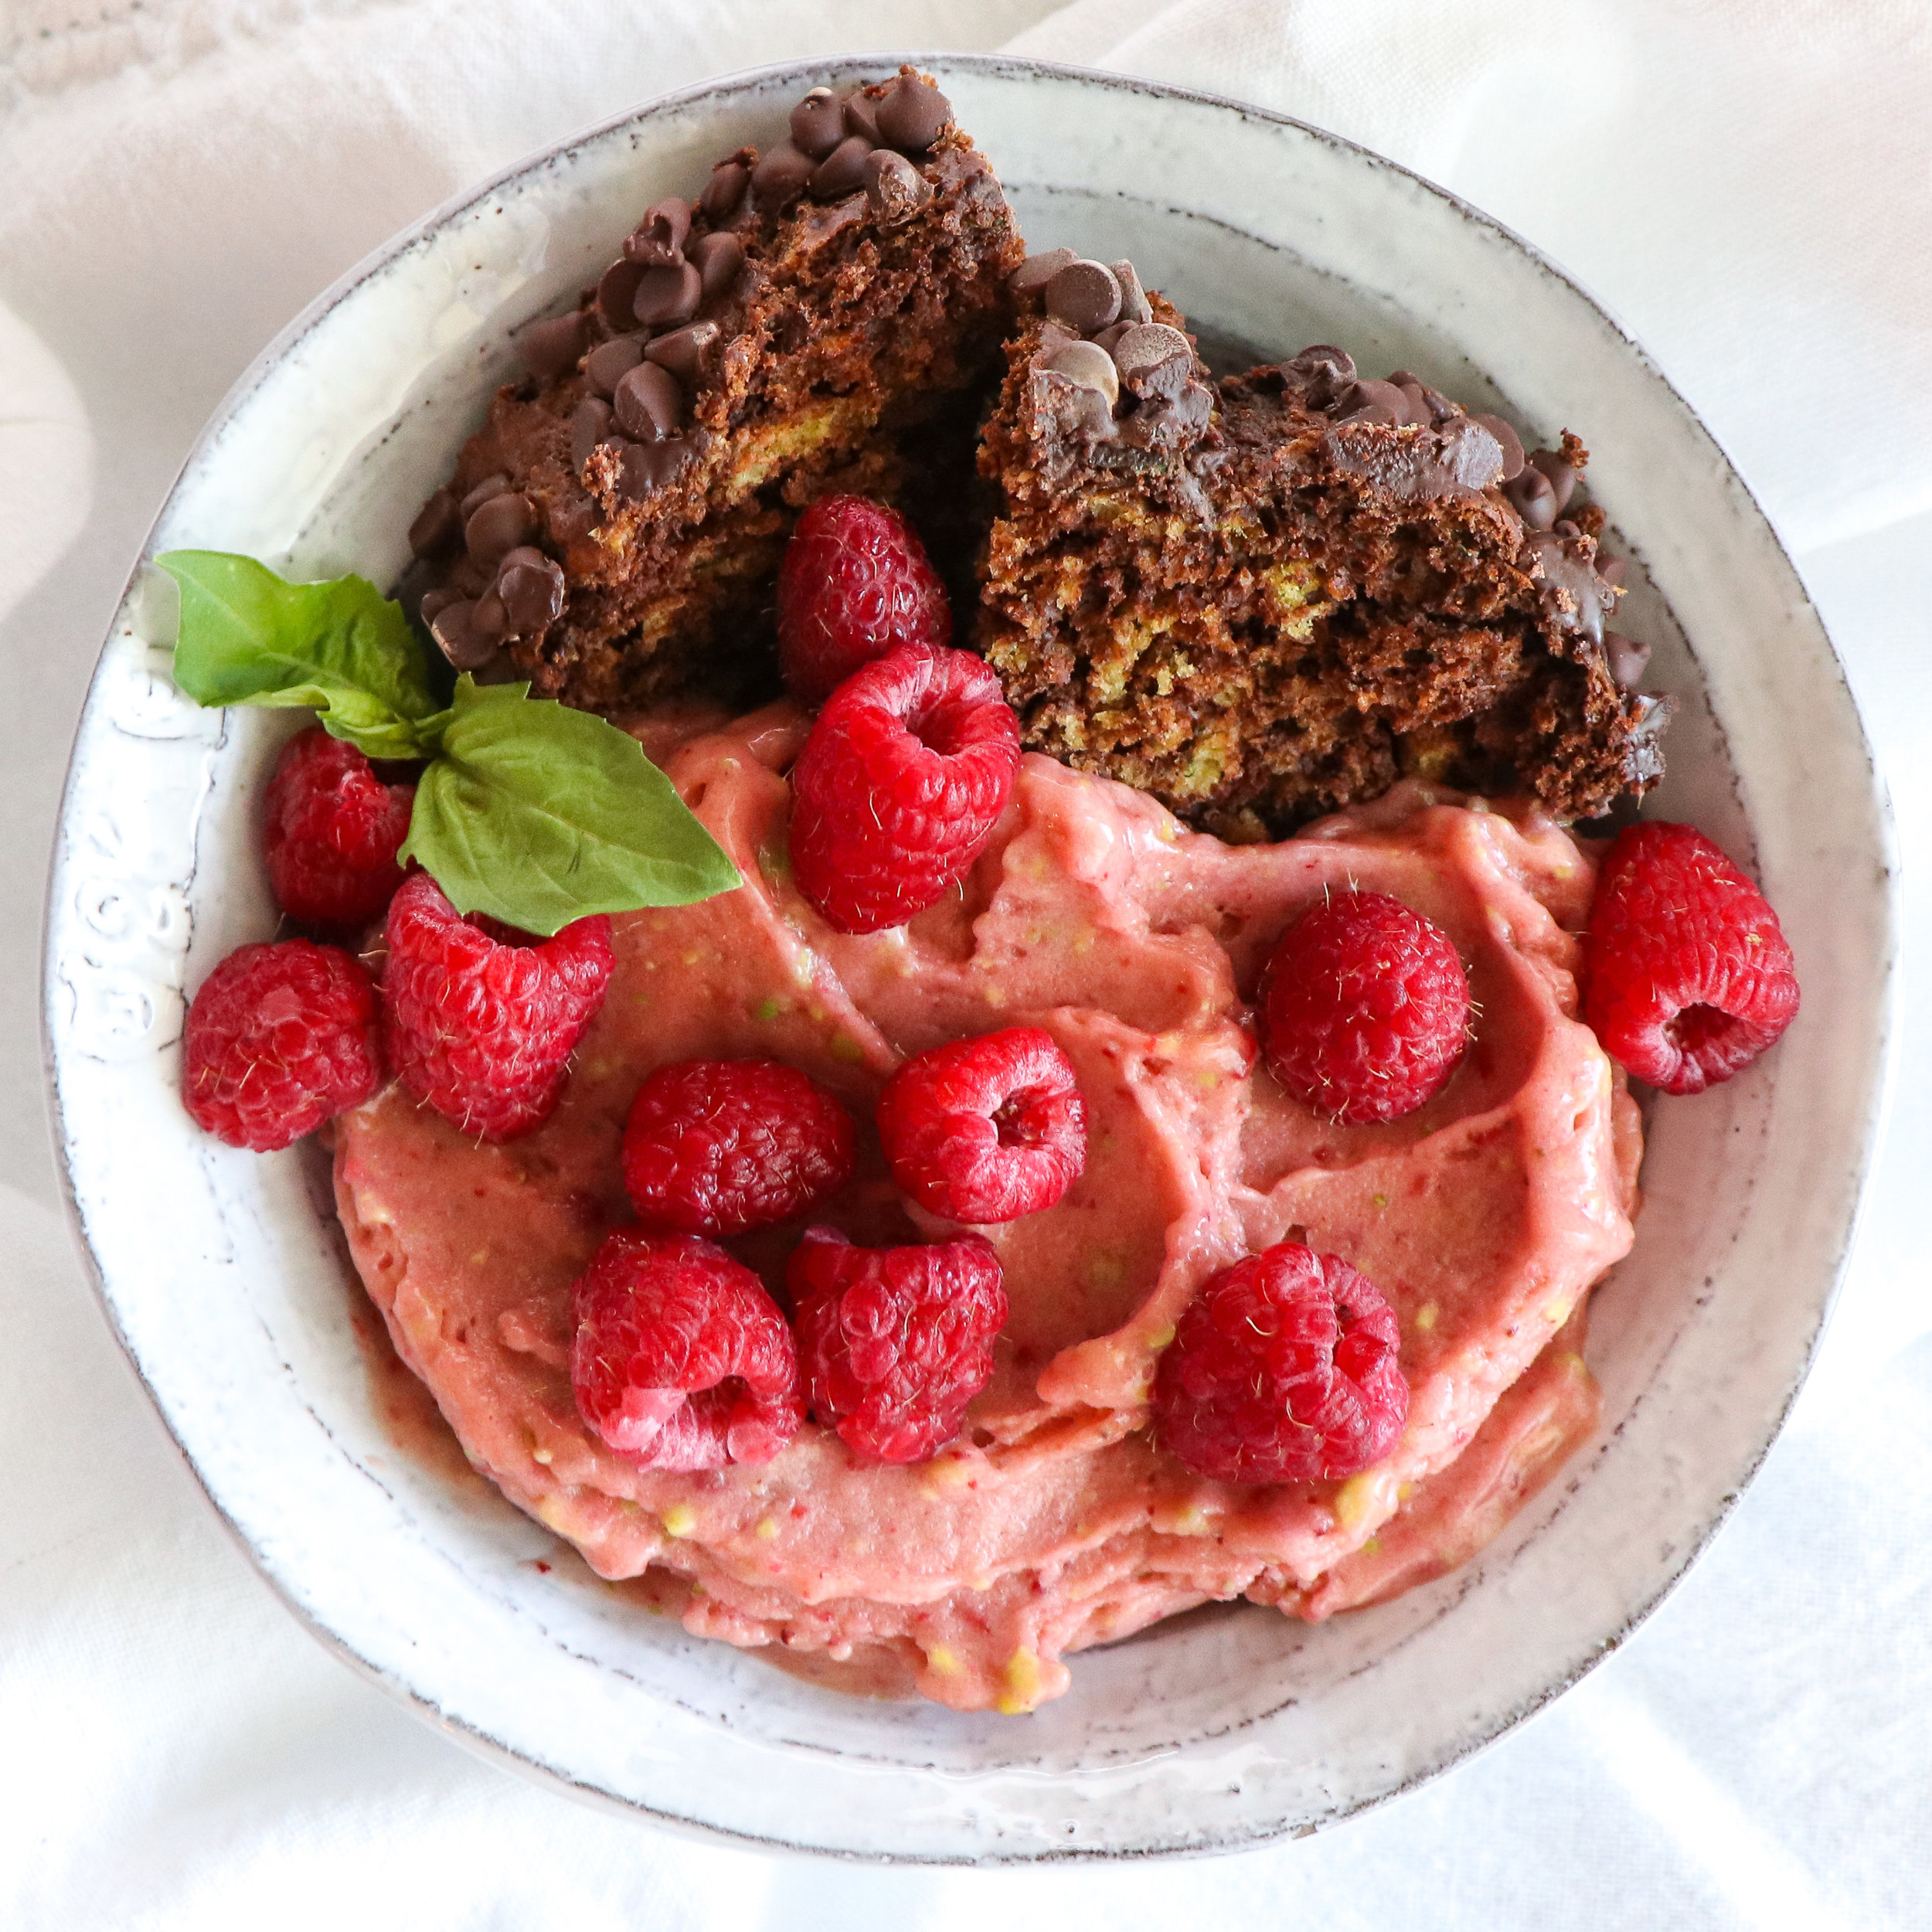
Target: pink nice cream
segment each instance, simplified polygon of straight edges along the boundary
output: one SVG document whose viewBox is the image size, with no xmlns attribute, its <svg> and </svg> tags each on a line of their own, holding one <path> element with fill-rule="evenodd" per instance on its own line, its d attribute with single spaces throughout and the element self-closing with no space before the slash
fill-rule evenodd
<svg viewBox="0 0 1932 1932">
<path fill-rule="evenodd" d="M 1207 1600 L 1242 1598 L 1315 1620 L 1437 1576 L 1478 1549 L 1596 1425 L 1597 1391 L 1579 1353 L 1587 1291 L 1630 1247 L 1641 1143 L 1636 1107 L 1577 1009 L 1574 975 L 1594 876 L 1591 857 L 1531 807 L 1488 808 L 1413 781 L 1279 844 L 1236 846 L 1185 831 L 1152 799 L 1029 754 L 992 843 L 958 892 L 906 927 L 861 937 L 834 934 L 801 899 L 787 873 L 787 768 L 804 739 L 802 715 L 779 706 L 735 722 L 695 715 L 639 726 L 638 734 L 744 875 L 742 889 L 695 905 L 614 919 L 615 971 L 556 1114 L 523 1140 L 479 1146 L 394 1087 L 336 1122 L 336 1196 L 356 1264 L 403 1359 L 428 1388 L 471 1463 L 610 1580 L 629 1580 L 689 1628 L 872 1690 L 913 1689 L 955 1708 L 1023 1711 L 1067 1687 L 1066 1656 Z M 907 1055 L 1020 1022 L 1050 1032 L 1077 1069 L 1090 1123 L 1086 1171 L 1058 1206 L 985 1232 L 998 1248 L 1012 1311 L 961 1437 L 924 1464 L 866 1463 L 814 1423 L 770 1464 L 689 1475 L 643 1469 L 606 1447 L 577 1415 L 569 1374 L 572 1285 L 607 1233 L 630 1220 L 619 1157 L 628 1107 L 648 1072 L 687 1058 L 771 1057 L 797 1066 L 842 1097 L 862 1128 L 859 1176 L 818 1218 L 874 1244 L 948 1232 L 894 1192 L 868 1124 L 879 1088 Z M 1197 1287 L 1241 1257 L 1287 1240 L 1342 1257 L 1373 1281 L 1400 1318 L 1407 1426 L 1386 1460 L 1346 1481 L 1241 1487 L 1193 1477 L 1151 1438 L 1146 1402 L 1158 1355 Z M 1257 1056 L 1252 1005 L 1264 963 L 1286 925 L 1328 890 L 1389 893 L 1447 931 L 1467 967 L 1478 1020 L 1458 1070 L 1420 1111 L 1388 1125 L 1340 1126 L 1287 1097 Z M 730 1243 L 779 1294 L 794 1228 Z"/>
</svg>

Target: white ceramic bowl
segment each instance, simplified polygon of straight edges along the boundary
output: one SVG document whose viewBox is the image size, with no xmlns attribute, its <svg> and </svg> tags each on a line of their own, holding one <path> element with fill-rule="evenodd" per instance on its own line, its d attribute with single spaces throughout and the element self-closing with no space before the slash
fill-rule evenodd
<svg viewBox="0 0 1932 1932">
<path fill-rule="evenodd" d="M 1373 370 L 1401 365 L 1546 437 L 1574 425 L 1594 451 L 1590 478 L 1636 577 L 1624 628 L 1655 643 L 1655 679 L 1683 699 L 1655 814 L 1697 822 L 1757 871 L 1798 952 L 1805 1010 L 1776 1053 L 1730 1086 L 1656 1110 L 1636 1249 L 1597 1297 L 1589 1355 L 1607 1398 L 1603 1434 L 1481 1558 L 1435 1585 L 1313 1630 L 1253 1608 L 1200 1614 L 1077 1661 L 1072 1693 L 1023 1720 L 847 1700 L 637 1611 L 509 1506 L 458 1488 L 397 1449 L 378 1417 L 351 1319 L 359 1299 L 312 1148 L 266 1158 L 226 1149 L 194 1131 L 175 1097 L 183 997 L 227 951 L 275 923 L 256 847 L 260 791 L 288 719 L 201 713 L 175 695 L 134 591 L 108 637 L 76 743 L 51 886 L 45 981 L 48 1048 L 73 1206 L 111 1321 L 216 1508 L 294 1611 L 349 1661 L 463 1741 L 585 1794 L 751 1841 L 887 1858 L 988 1861 L 1226 1848 L 1314 1828 L 1441 1770 L 1532 1712 L 1620 1641 L 1685 1569 L 1760 1461 L 1803 1376 L 1846 1252 L 1883 1107 L 1893 941 L 1892 850 L 1885 799 L 1838 664 L 1773 532 L 1709 436 L 1641 351 L 1574 284 L 1493 223 L 1400 168 L 1310 128 L 1220 100 L 1010 60 L 927 59 L 1006 184 L 1032 244 L 1133 259 L 1192 316 L 1274 354 L 1333 339 Z M 804 86 L 891 71 L 875 60 L 779 68 L 675 95 L 526 163 L 395 241 L 321 299 L 262 355 L 201 437 L 150 543 L 246 550 L 305 575 L 391 574 L 403 561 L 403 530 L 512 362 L 510 332 L 591 281 L 643 206 L 672 188 L 694 192 L 716 155 L 771 134 Z"/>
</svg>

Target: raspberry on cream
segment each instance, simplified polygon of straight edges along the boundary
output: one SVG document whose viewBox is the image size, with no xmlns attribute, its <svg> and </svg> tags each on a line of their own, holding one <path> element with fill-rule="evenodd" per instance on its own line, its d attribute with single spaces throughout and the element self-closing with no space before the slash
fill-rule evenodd
<svg viewBox="0 0 1932 1932">
<path fill-rule="evenodd" d="M 614 917 L 609 995 L 578 1046 L 566 1104 L 524 1140 L 485 1148 L 393 1089 L 337 1122 L 337 1196 L 356 1262 L 404 1359 L 427 1384 L 477 1466 L 612 1580 L 651 1576 L 694 1632 L 842 1660 L 961 1708 L 1025 1709 L 1066 1687 L 1066 1655 L 1205 1600 L 1242 1597 L 1311 1618 L 1397 1587 L 1491 1533 L 1592 1424 L 1595 1397 L 1577 1353 L 1583 1297 L 1630 1243 L 1640 1137 L 1621 1077 L 1577 1013 L 1574 975 L 1594 869 L 1583 849 L 1535 810 L 1482 811 L 1414 783 L 1281 844 L 1234 846 L 1186 831 L 1148 797 L 1029 756 L 982 853 L 954 891 L 897 930 L 843 934 L 815 912 L 784 862 L 801 718 L 781 706 L 717 728 L 653 726 L 651 747 L 747 883 L 714 900 Z M 866 1124 L 889 1078 L 912 1056 L 1013 1026 L 1039 1028 L 1073 1066 L 1088 1118 L 1086 1168 L 1053 1206 L 985 1230 L 1010 1309 L 957 1437 L 925 1461 L 878 1462 L 813 1421 L 770 1460 L 688 1472 L 641 1468 L 583 1423 L 570 1383 L 571 1286 L 629 1211 L 622 1182 L 624 1123 L 639 1085 L 655 1069 L 685 1060 L 770 1057 L 809 1075 L 862 1123 L 855 1178 L 814 1213 L 862 1247 L 884 1250 L 955 1236 L 901 1200 Z M 1151 1390 L 1182 1315 L 1210 1278 L 1283 1242 L 1338 1257 L 1375 1284 L 1395 1324 L 1409 1413 L 1392 1447 L 1352 1476 L 1240 1485 L 1193 1474 L 1150 1430 Z M 1394 896 L 1443 930 L 1464 964 L 1481 1026 L 1447 1083 L 1404 1120 L 1350 1125 L 1293 1100 L 1258 1057 L 1252 1003 L 1274 943 L 1300 913 L 1350 883 Z M 773 1285 L 789 1246 L 752 1233 L 734 1250 Z"/>
</svg>

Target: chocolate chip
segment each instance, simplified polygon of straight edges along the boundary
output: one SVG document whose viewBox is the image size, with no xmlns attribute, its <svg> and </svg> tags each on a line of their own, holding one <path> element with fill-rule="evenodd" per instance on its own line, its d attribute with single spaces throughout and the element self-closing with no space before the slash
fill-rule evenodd
<svg viewBox="0 0 1932 1932">
<path fill-rule="evenodd" d="M 1518 477 L 1524 466 L 1525 455 L 1521 440 L 1512 427 L 1501 417 L 1490 413 L 1478 413 L 1471 418 L 1488 430 L 1497 441 L 1502 452 L 1503 464 L 1501 480 L 1506 483 Z"/>
<path fill-rule="evenodd" d="M 745 258 L 743 245 L 735 235 L 720 233 L 706 236 L 693 244 L 689 257 L 699 270 L 702 298 L 706 303 L 715 301 L 730 291 L 743 269 Z"/>
<path fill-rule="evenodd" d="M 700 270 L 691 262 L 681 260 L 672 267 L 647 269 L 640 283 L 633 303 L 633 312 L 638 322 L 655 328 L 685 323 L 696 314 L 703 294 Z"/>
<path fill-rule="evenodd" d="M 759 213 L 779 213 L 798 200 L 804 192 L 815 164 L 788 141 L 777 146 L 760 160 L 750 178 L 753 203 Z"/>
<path fill-rule="evenodd" d="M 563 376 L 574 368 L 583 352 L 588 318 L 581 311 L 534 323 L 524 328 L 515 338 L 515 345 L 529 371 L 541 379 Z"/>
<path fill-rule="evenodd" d="M 561 614 L 564 600 L 565 577 L 560 566 L 540 552 L 524 547 L 512 553 L 503 560 L 494 590 L 507 614 L 509 634 L 526 638 L 543 629 Z"/>
<path fill-rule="evenodd" d="M 688 439 L 674 438 L 658 444 L 631 445 L 623 454 L 617 493 L 625 499 L 637 500 L 675 480 L 696 454 Z"/>
<path fill-rule="evenodd" d="M 1121 315 L 1121 290 L 1111 270 L 1100 262 L 1077 259 L 1059 270 L 1047 284 L 1045 292 L 1047 315 L 1083 335 L 1094 334 L 1114 323 Z"/>
<path fill-rule="evenodd" d="M 1304 378 L 1325 376 L 1339 388 L 1353 383 L 1356 379 L 1356 367 L 1351 356 L 1344 350 L 1332 345 L 1318 344 L 1305 346 L 1285 366 Z"/>
<path fill-rule="evenodd" d="M 655 443 L 670 438 L 682 426 L 685 415 L 683 393 L 674 376 L 654 362 L 645 362 L 627 373 L 620 382 L 614 396 L 614 410 L 617 423 L 626 434 L 641 443 Z"/>
<path fill-rule="evenodd" d="M 653 340 L 645 352 L 647 359 L 668 371 L 688 388 L 696 387 L 702 353 L 721 333 L 716 323 L 701 320 Z"/>
<path fill-rule="evenodd" d="M 1094 345 L 1111 355 L 1119 342 L 1130 329 L 1141 325 L 1128 321 L 1121 321 L 1100 332 L 1091 339 Z"/>
<path fill-rule="evenodd" d="M 473 673 L 473 682 L 479 687 L 509 684 L 524 681 L 526 675 L 508 651 L 499 650 Z"/>
<path fill-rule="evenodd" d="M 907 155 L 923 154 L 938 140 L 952 119 L 951 104 L 936 87 L 911 72 L 903 72 L 877 106 L 876 119 L 880 141 Z"/>
<path fill-rule="evenodd" d="M 447 587 L 430 589 L 421 595 L 417 608 L 417 614 L 424 626 L 431 626 L 436 616 L 454 604 L 462 600 L 458 592 Z"/>
<path fill-rule="evenodd" d="M 1192 352 L 1185 334 L 1168 325 L 1152 323 L 1134 325 L 1114 343 L 1111 355 L 1122 382 L 1137 394 L 1173 391 L 1192 370 Z"/>
<path fill-rule="evenodd" d="M 478 482 L 461 499 L 458 506 L 458 516 L 465 525 L 470 516 L 481 504 L 509 489 L 509 479 L 505 474 L 495 473 Z"/>
<path fill-rule="evenodd" d="M 464 599 L 443 607 L 430 622 L 430 634 L 445 658 L 457 670 L 474 670 L 496 654 L 498 641 L 479 628 L 476 621 L 477 603 Z"/>
<path fill-rule="evenodd" d="M 1131 324 L 1151 322 L 1154 313 L 1131 260 L 1124 259 L 1111 264 L 1111 270 L 1121 291 L 1120 320 Z"/>
<path fill-rule="evenodd" d="M 813 198 L 823 201 L 836 199 L 859 191 L 866 183 L 866 162 L 872 148 L 862 136 L 854 135 L 845 140 L 814 169 L 807 185 Z"/>
<path fill-rule="evenodd" d="M 653 206 L 633 234 L 627 239 L 622 250 L 625 259 L 650 268 L 670 267 L 682 260 L 683 246 L 689 230 L 691 216 L 689 205 L 679 197 L 668 197 Z"/>
<path fill-rule="evenodd" d="M 715 224 L 727 220 L 740 206 L 750 179 L 750 170 L 735 158 L 717 164 L 700 197 L 700 206 L 706 218 Z"/>
<path fill-rule="evenodd" d="M 528 541 L 538 528 L 535 511 L 529 498 L 520 493 L 506 492 L 495 496 L 478 507 L 466 520 L 464 534 L 469 556 L 481 568 L 492 570 L 507 552 Z"/>
<path fill-rule="evenodd" d="M 1558 452 L 1539 449 L 1529 455 L 1528 462 L 1546 477 L 1550 484 L 1553 496 L 1555 515 L 1560 515 L 1567 505 L 1577 485 L 1578 474 Z"/>
<path fill-rule="evenodd" d="M 1079 259 L 1071 249 L 1059 248 L 1028 256 L 1009 277 L 1008 286 L 1015 295 L 1025 295 L 1043 291 L 1056 274 Z"/>
<path fill-rule="evenodd" d="M 1342 420 L 1349 422 L 1377 422 L 1389 427 L 1399 426 L 1410 420 L 1409 400 L 1400 389 L 1389 383 L 1369 379 L 1357 381 L 1339 400 L 1338 406 L 1345 412 Z"/>
<path fill-rule="evenodd" d="M 1118 400 L 1121 374 L 1112 356 L 1095 343 L 1078 341 L 1065 343 L 1038 366 L 1058 373 L 1083 387 L 1101 392 L 1111 406 Z"/>
<path fill-rule="evenodd" d="M 597 305 L 604 321 L 614 332 L 623 333 L 636 325 L 632 308 L 639 283 L 645 271 L 641 264 L 620 260 L 605 271 L 598 284 Z"/>
<path fill-rule="evenodd" d="M 1498 439 L 1483 425 L 1471 417 L 1461 415 L 1446 424 L 1441 431 L 1442 447 L 1441 464 L 1452 481 L 1471 489 L 1484 490 L 1500 481 L 1503 456 Z"/>
<path fill-rule="evenodd" d="M 1556 495 L 1549 479 L 1539 468 L 1527 465 L 1504 487 L 1505 495 L 1532 531 L 1549 531 L 1556 519 Z"/>
<path fill-rule="evenodd" d="M 791 141 L 801 151 L 815 162 L 824 159 L 839 145 L 847 134 L 843 104 L 828 87 L 812 89 L 792 110 L 790 120 Z"/>
<path fill-rule="evenodd" d="M 644 339 L 637 334 L 619 335 L 599 345 L 585 360 L 583 371 L 587 383 L 598 395 L 607 398 L 612 395 L 620 379 L 644 358 Z"/>
<path fill-rule="evenodd" d="M 434 555 L 451 546 L 462 527 L 456 499 L 451 490 L 440 488 L 427 501 L 409 528 L 408 539 L 413 554 L 419 558 Z"/>
<path fill-rule="evenodd" d="M 510 620 L 494 583 L 475 603 L 471 623 L 476 634 L 498 646 L 510 634 Z"/>
<path fill-rule="evenodd" d="M 579 404 L 571 419 L 571 457 L 573 470 L 580 471 L 594 448 L 610 437 L 614 413 L 608 402 L 596 397 L 589 397 Z"/>
<path fill-rule="evenodd" d="M 1406 400 L 1406 422 L 1418 427 L 1430 427 L 1433 422 L 1433 413 L 1427 399 L 1423 388 L 1419 383 L 1412 380 L 1395 385 Z"/>
<path fill-rule="evenodd" d="M 1624 558 L 1605 556 L 1600 553 L 1596 560 L 1595 570 L 1603 582 L 1614 589 L 1621 589 L 1626 583 L 1628 573 L 1627 560 Z"/>
<path fill-rule="evenodd" d="M 1633 690 L 1642 679 L 1651 656 L 1652 647 L 1607 629 L 1602 634 L 1607 665 L 1615 682 L 1624 690 Z"/>
<path fill-rule="evenodd" d="M 930 189 L 917 168 L 905 157 L 889 149 L 879 148 L 866 155 L 864 164 L 864 183 L 872 213 L 886 226 L 894 226 L 913 217 L 930 198 Z"/>
<path fill-rule="evenodd" d="M 864 136 L 875 148 L 880 145 L 876 102 L 866 94 L 862 87 L 847 94 L 842 104 L 845 129 L 849 134 Z"/>
</svg>

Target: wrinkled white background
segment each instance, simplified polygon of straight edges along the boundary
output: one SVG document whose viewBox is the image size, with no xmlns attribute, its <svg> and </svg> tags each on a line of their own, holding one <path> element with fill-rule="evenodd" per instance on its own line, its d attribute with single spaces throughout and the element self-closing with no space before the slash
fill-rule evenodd
<svg viewBox="0 0 1932 1932">
<path fill-rule="evenodd" d="M 1784 534 L 1847 659 L 1893 786 L 1908 872 L 1908 948 L 1923 957 L 1932 900 L 1909 884 L 1932 846 L 1932 12 L 1910 0 L 0 0 L 0 1922 L 12 1928 L 1920 1927 L 1932 1922 L 1932 1315 L 1918 1210 L 1932 1064 L 1923 971 L 1910 977 L 1895 1121 L 1862 1242 L 1819 1369 L 1730 1526 L 1679 1592 L 1631 1643 L 1546 1715 L 1418 1794 L 1310 1841 L 1206 1864 L 1012 1872 L 878 1872 L 773 1859 L 670 1836 L 564 1801 L 477 1763 L 335 1665 L 281 1610 L 223 1537 L 107 1333 L 69 1245 L 46 1141 L 35 1015 L 40 895 L 66 743 L 99 641 L 154 511 L 205 415 L 263 343 L 318 291 L 393 231 L 486 171 L 667 87 L 781 56 L 869 46 L 994 46 L 1239 94 L 1328 125 L 1447 183 L 1550 251 L 1607 301 L 1730 448 Z"/>
</svg>

